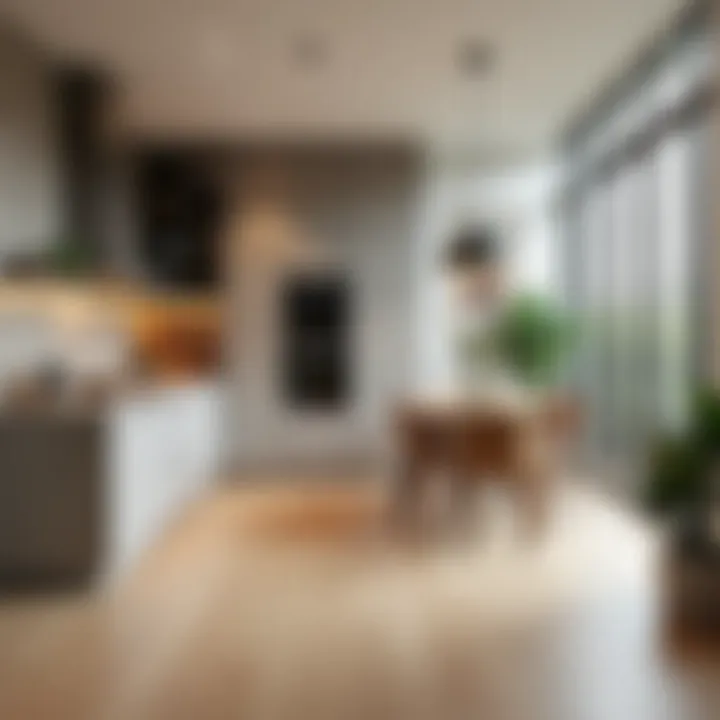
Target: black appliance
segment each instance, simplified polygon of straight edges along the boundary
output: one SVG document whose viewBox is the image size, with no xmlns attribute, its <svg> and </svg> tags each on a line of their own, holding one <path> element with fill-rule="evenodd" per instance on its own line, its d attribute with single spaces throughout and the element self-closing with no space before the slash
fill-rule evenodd
<svg viewBox="0 0 720 720">
<path fill-rule="evenodd" d="M 331 410 L 343 408 L 351 393 L 350 365 L 351 361 L 351 331 L 352 327 L 349 279 L 339 274 L 301 274 L 287 278 L 282 290 L 281 313 L 282 352 L 281 359 L 282 384 L 286 400 L 291 407 L 302 409 L 318 409 Z"/>
</svg>

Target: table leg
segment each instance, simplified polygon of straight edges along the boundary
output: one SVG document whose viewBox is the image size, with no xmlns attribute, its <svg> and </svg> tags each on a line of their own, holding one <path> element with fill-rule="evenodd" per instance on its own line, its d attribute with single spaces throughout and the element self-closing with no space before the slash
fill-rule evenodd
<svg viewBox="0 0 720 720">
<path fill-rule="evenodd" d="M 522 454 L 515 474 L 513 491 L 520 525 L 523 536 L 531 540 L 539 540 L 547 529 L 549 522 L 553 476 L 552 469 L 548 461 L 547 448 L 535 444 L 532 449 Z"/>
<path fill-rule="evenodd" d="M 549 526 L 554 476 L 552 444 L 542 428 L 530 428 L 523 438 L 517 449 L 517 476 L 515 480 L 515 491 L 523 534 L 530 539 L 539 539 Z"/>
<path fill-rule="evenodd" d="M 452 502 L 452 515 L 453 529 L 460 538 L 468 538 L 477 527 L 477 511 L 478 481 L 474 474 L 465 470 L 454 470 L 451 480 Z"/>
<path fill-rule="evenodd" d="M 425 468 L 413 458 L 403 458 L 398 474 L 391 505 L 391 528 L 403 530 L 418 528 L 423 505 L 425 478 Z"/>
</svg>

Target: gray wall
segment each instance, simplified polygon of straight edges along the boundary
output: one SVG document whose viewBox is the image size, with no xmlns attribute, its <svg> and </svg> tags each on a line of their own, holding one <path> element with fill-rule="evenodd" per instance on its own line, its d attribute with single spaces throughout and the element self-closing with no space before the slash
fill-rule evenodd
<svg viewBox="0 0 720 720">
<path fill-rule="evenodd" d="M 411 152 L 367 149 L 362 151 L 310 151 L 256 152 L 239 156 L 227 171 L 230 213 L 226 236 L 228 370 L 226 381 L 225 457 L 231 469 L 303 467 L 380 459 L 387 449 L 389 437 L 387 429 L 394 403 L 412 386 L 416 233 L 422 176 L 420 161 Z M 297 267 L 338 268 L 348 274 L 354 293 L 353 359 L 354 397 L 347 407 L 339 412 L 311 413 L 289 410 L 278 385 L 278 292 L 285 274 Z"/>
<path fill-rule="evenodd" d="M 54 134 L 55 124 L 52 82 L 44 59 L 36 48 L 8 28 L 0 25 L 0 268 L 4 259 L 9 255 L 43 249 L 55 240 L 60 230 L 61 218 L 59 163 L 57 142 Z"/>
</svg>

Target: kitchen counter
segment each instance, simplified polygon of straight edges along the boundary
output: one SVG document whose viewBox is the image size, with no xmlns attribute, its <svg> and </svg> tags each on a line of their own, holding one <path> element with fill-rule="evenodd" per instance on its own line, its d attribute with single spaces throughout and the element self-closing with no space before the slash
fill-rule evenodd
<svg viewBox="0 0 720 720">
<path fill-rule="evenodd" d="M 60 578 L 69 582 L 97 580 L 113 582 L 130 569 L 165 529 L 184 509 L 216 480 L 219 458 L 220 383 L 208 380 L 128 383 L 116 386 L 97 404 L 48 403 L 29 407 L 0 407 L 0 578 L 30 576 L 48 580 Z"/>
<path fill-rule="evenodd" d="M 193 382 L 175 382 L 144 384 L 126 387 L 110 404 L 108 419 L 108 484 L 107 509 L 109 542 L 104 562 L 105 570 L 111 578 L 122 574 L 131 567 L 174 518 L 214 483 L 217 477 L 220 452 L 220 386 L 217 381 L 205 380 Z"/>
</svg>

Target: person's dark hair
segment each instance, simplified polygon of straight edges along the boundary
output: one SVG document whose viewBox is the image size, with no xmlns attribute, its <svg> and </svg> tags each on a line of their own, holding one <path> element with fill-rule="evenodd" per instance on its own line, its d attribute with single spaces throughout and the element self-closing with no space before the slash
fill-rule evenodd
<svg viewBox="0 0 720 720">
<path fill-rule="evenodd" d="M 487 226 L 465 226 L 456 234 L 446 248 L 444 254 L 444 264 L 453 269 L 458 269 L 495 263 L 500 259 L 501 254 L 500 245 L 495 231 Z"/>
</svg>

